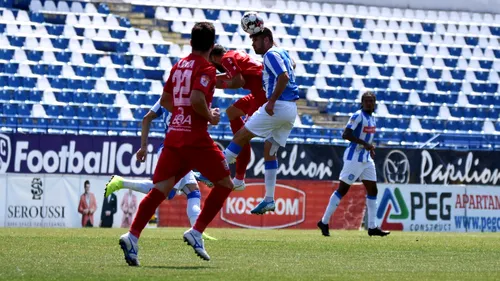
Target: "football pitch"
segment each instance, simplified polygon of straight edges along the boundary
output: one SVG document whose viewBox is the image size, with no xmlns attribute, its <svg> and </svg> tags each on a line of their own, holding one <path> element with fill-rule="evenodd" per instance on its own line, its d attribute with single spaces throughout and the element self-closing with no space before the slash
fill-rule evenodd
<svg viewBox="0 0 500 281">
<path fill-rule="evenodd" d="M 322 237 L 318 231 L 308 230 L 256 230 L 234 229 L 209 229 L 207 233 L 218 238 L 218 241 L 206 241 L 206 249 L 213 259 L 209 262 L 199 259 L 182 240 L 183 228 L 146 229 L 141 237 L 139 254 L 141 267 L 129 267 L 125 262 L 117 241 L 125 229 L 20 229 L 0 228 L 0 280 L 296 280 L 500 280 L 500 235 L 481 233 L 420 233 L 396 232 L 387 237 L 368 237 L 365 231 L 333 231 L 331 237 Z"/>
</svg>

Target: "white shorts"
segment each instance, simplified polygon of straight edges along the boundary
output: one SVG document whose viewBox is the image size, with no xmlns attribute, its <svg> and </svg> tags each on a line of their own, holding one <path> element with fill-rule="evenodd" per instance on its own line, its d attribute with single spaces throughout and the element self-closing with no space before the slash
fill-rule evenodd
<svg viewBox="0 0 500 281">
<path fill-rule="evenodd" d="M 180 190 L 187 185 L 192 184 L 197 184 L 197 180 L 196 179 L 193 171 L 190 171 L 180 180 L 174 185 L 174 189 L 179 190 Z M 163 147 L 162 145 L 158 150 L 158 156 L 161 154 Z"/>
<path fill-rule="evenodd" d="M 190 184 L 197 184 L 197 180 L 196 179 L 193 171 L 190 171 L 179 181 L 175 184 L 174 189 L 178 190 L 182 190 L 183 187 Z"/>
<path fill-rule="evenodd" d="M 351 185 L 359 178 L 360 180 L 377 181 L 376 172 L 375 166 L 373 161 L 366 162 L 348 161 L 344 161 L 343 169 L 342 169 L 339 180 Z"/>
<path fill-rule="evenodd" d="M 294 125 L 297 115 L 297 106 L 295 102 L 285 101 L 281 101 L 277 100 L 275 104 L 273 116 L 268 115 L 265 109 L 267 103 L 260 107 L 249 119 L 245 124 L 245 128 L 254 134 L 267 140 L 273 138 L 280 146 L 284 147 Z"/>
</svg>

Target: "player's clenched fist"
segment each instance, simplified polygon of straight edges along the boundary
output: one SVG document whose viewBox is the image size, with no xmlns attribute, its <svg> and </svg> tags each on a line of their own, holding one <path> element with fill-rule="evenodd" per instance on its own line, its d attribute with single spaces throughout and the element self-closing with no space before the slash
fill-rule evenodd
<svg viewBox="0 0 500 281">
<path fill-rule="evenodd" d="M 145 162 L 147 153 L 147 151 L 146 147 L 142 147 L 137 151 L 136 156 L 137 161 L 141 162 Z"/>
<path fill-rule="evenodd" d="M 209 124 L 216 125 L 220 122 L 220 109 L 218 108 L 213 108 L 212 110 L 211 108 L 211 113 L 212 117 Z"/>
</svg>

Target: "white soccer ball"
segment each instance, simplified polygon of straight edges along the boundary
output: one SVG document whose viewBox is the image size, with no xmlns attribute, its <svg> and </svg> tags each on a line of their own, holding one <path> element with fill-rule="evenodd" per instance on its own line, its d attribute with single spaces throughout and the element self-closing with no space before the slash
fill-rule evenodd
<svg viewBox="0 0 500 281">
<path fill-rule="evenodd" d="M 243 30 L 251 35 L 255 34 L 264 30 L 264 23 L 263 18 L 259 16 L 256 12 L 248 12 L 243 15 L 243 16 L 241 20 L 241 26 Z"/>
</svg>

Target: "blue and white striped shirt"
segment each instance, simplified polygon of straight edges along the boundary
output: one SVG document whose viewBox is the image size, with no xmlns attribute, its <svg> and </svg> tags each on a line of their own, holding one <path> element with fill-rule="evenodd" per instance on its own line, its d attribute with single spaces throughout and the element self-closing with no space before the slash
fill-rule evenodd
<svg viewBox="0 0 500 281">
<path fill-rule="evenodd" d="M 165 126 L 165 133 L 167 132 L 170 119 L 171 115 L 169 111 L 168 111 L 160 105 L 160 102 L 161 98 L 152 106 L 153 107 L 149 110 L 153 112 L 157 115 L 157 118 L 162 118 L 163 121 Z"/>
<path fill-rule="evenodd" d="M 281 48 L 277 47 L 273 47 L 264 54 L 263 59 L 264 68 L 263 75 L 263 81 L 264 89 L 267 93 L 267 97 L 270 98 L 273 93 L 277 83 L 278 76 L 287 71 L 289 76 L 289 81 L 285 89 L 282 94 L 277 100 L 289 101 L 293 101 L 299 99 L 298 92 L 298 87 L 296 84 L 295 74 L 294 73 L 292 60 L 289 55 L 287 51 Z"/>
<path fill-rule="evenodd" d="M 376 121 L 374 116 L 368 114 L 361 110 L 357 110 L 351 117 L 346 127 L 353 130 L 353 135 L 358 138 L 363 140 L 368 143 L 372 143 L 376 129 Z M 349 161 L 366 162 L 373 161 L 369 153 L 362 145 L 351 142 L 345 151 L 344 156 L 344 161 Z"/>
</svg>

